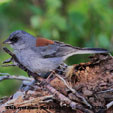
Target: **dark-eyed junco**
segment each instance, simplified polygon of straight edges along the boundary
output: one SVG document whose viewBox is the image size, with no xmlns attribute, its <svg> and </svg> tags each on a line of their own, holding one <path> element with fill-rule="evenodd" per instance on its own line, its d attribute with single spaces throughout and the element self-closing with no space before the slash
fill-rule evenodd
<svg viewBox="0 0 113 113">
<path fill-rule="evenodd" d="M 61 64 L 69 57 L 76 54 L 84 54 L 101 53 L 107 53 L 109 52 L 105 49 L 99 48 L 84 48 L 74 47 L 68 44 L 66 44 L 62 42 L 49 40 L 44 38 L 39 38 L 41 37 L 36 38 L 28 33 L 24 31 L 20 30 L 14 31 L 16 32 L 11 33 L 8 39 L 3 42 L 6 43 L 7 43 L 11 45 L 11 46 L 14 50 L 14 52 L 20 62 L 27 68 L 31 71 L 37 73 L 46 73 L 54 70 Z"/>
</svg>

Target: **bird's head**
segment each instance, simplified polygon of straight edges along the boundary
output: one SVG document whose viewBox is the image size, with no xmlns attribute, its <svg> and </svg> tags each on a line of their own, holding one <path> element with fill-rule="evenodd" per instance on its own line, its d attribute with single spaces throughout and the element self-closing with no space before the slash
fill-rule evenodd
<svg viewBox="0 0 113 113">
<path fill-rule="evenodd" d="M 36 40 L 33 36 L 26 32 L 21 30 L 17 30 L 17 31 L 11 33 L 7 40 L 6 40 L 2 43 L 7 44 L 8 44 L 14 49 L 24 49 L 25 47 L 25 49 L 33 46 L 34 44 L 35 46 Z"/>
</svg>

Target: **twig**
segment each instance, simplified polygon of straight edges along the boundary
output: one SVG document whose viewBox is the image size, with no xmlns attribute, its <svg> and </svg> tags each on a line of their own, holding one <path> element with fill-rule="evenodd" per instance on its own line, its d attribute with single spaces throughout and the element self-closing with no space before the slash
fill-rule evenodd
<svg viewBox="0 0 113 113">
<path fill-rule="evenodd" d="M 82 99 L 82 100 L 84 103 L 85 104 L 89 107 L 92 108 L 92 107 L 83 96 L 79 95 L 79 94 L 76 90 L 69 86 L 65 80 L 60 76 L 57 74 L 54 75 L 56 76 L 62 80 L 68 89 L 70 89 L 70 91 L 72 91 L 78 98 Z"/>
<path fill-rule="evenodd" d="M 113 106 L 113 101 L 112 101 L 106 105 L 107 109 L 108 109 Z"/>
<path fill-rule="evenodd" d="M 109 54 L 111 57 L 112 59 L 113 57 L 111 53 L 110 52 Z"/>
<path fill-rule="evenodd" d="M 36 105 L 37 103 L 37 105 L 41 103 L 45 103 L 50 102 L 53 100 L 53 95 L 48 95 L 50 96 L 39 97 L 28 100 L 26 100 L 26 101 L 14 104 L 12 103 L 7 103 L 8 105 L 12 105 L 19 106 L 17 105 L 21 106 L 24 105 L 24 107 L 26 103 L 27 105 L 25 106 L 30 105 Z"/>
<path fill-rule="evenodd" d="M 8 79 L 12 79 L 21 80 L 32 81 L 33 79 L 34 78 L 30 78 L 22 76 L 8 75 L 10 74 L 4 73 L 0 73 L 0 75 L 4 75 L 5 74 L 5 76 L 0 76 L 0 81 Z"/>
<path fill-rule="evenodd" d="M 1 65 L 1 67 L 6 67 L 13 66 L 17 66 L 14 64 L 8 64 L 6 65 Z"/>
<path fill-rule="evenodd" d="M 113 89 L 109 89 L 107 90 L 102 91 L 96 93 L 98 93 L 98 94 L 102 93 L 113 92 Z"/>
<path fill-rule="evenodd" d="M 4 63 L 2 64 L 9 63 L 12 61 L 12 57 L 8 59 L 2 62 Z"/>
</svg>

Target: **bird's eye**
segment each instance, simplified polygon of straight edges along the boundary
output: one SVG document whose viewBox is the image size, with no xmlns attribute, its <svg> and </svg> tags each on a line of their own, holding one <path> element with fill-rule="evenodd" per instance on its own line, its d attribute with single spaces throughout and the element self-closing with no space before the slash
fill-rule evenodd
<svg viewBox="0 0 113 113">
<path fill-rule="evenodd" d="M 18 41 L 18 37 L 14 37 L 9 40 L 13 43 L 16 43 Z"/>
</svg>

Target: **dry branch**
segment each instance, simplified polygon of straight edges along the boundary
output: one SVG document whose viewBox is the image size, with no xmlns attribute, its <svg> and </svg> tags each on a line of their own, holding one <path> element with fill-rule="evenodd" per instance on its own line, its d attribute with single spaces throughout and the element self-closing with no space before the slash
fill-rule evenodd
<svg viewBox="0 0 113 113">
<path fill-rule="evenodd" d="M 23 76 L 20 75 L 20 76 L 11 75 L 7 73 L 5 73 L 5 76 L 0 76 L 0 81 L 8 79 L 13 79 L 20 80 L 24 81 L 22 80 L 28 81 L 32 81 L 34 79 Z M 4 73 L 0 73 L 0 75 L 4 75 Z"/>
</svg>

